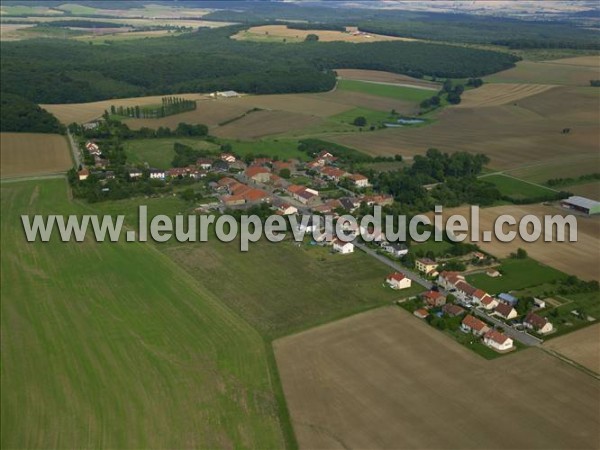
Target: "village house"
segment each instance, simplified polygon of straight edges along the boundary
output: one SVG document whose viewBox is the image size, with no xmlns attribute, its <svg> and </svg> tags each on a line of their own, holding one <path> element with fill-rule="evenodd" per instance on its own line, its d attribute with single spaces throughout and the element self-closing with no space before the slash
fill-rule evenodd
<svg viewBox="0 0 600 450">
<path fill-rule="evenodd" d="M 421 294 L 421 297 L 429 307 L 438 307 L 443 306 L 446 302 L 446 297 L 441 294 L 440 292 L 431 290 Z"/>
<path fill-rule="evenodd" d="M 228 188 L 233 185 L 240 184 L 236 179 L 229 177 L 223 177 L 216 182 L 220 186 Z"/>
<path fill-rule="evenodd" d="M 476 251 L 472 253 L 473 258 L 478 260 L 479 261 L 480 261 L 486 258 L 485 254 Z"/>
<path fill-rule="evenodd" d="M 196 161 L 196 166 L 204 170 L 211 170 L 213 163 L 214 162 L 210 159 L 205 158 L 201 158 Z"/>
<path fill-rule="evenodd" d="M 330 164 L 337 160 L 337 159 L 334 155 L 329 152 L 325 150 L 324 150 L 315 156 L 315 161 L 321 164 L 321 165 Z"/>
<path fill-rule="evenodd" d="M 541 309 L 542 309 L 546 307 L 546 303 L 545 301 L 538 298 L 534 298 L 534 304 L 536 308 Z"/>
<path fill-rule="evenodd" d="M 448 290 L 455 289 L 455 286 L 458 281 L 463 281 L 466 279 L 461 275 L 457 272 L 449 271 L 442 271 L 438 277 L 437 283 L 445 289 Z"/>
<path fill-rule="evenodd" d="M 514 318 L 518 315 L 516 310 L 510 305 L 506 303 L 499 303 L 494 310 L 495 314 L 506 320 L 509 320 Z"/>
<path fill-rule="evenodd" d="M 443 313 L 451 317 L 456 317 L 461 315 L 467 311 L 463 308 L 457 305 L 450 303 L 446 303 L 446 304 L 442 306 L 442 309 Z"/>
<path fill-rule="evenodd" d="M 333 242 L 333 249 L 334 251 L 342 254 L 346 254 L 353 253 L 354 251 L 354 244 L 350 242 L 345 242 L 339 239 L 334 239 Z"/>
<path fill-rule="evenodd" d="M 79 181 L 83 181 L 87 179 L 89 177 L 90 173 L 88 169 L 86 168 L 82 168 L 78 173 L 78 177 Z"/>
<path fill-rule="evenodd" d="M 406 255 L 409 251 L 406 245 L 401 243 L 390 243 L 386 241 L 381 244 L 382 249 L 388 253 L 398 258 Z"/>
<path fill-rule="evenodd" d="M 394 272 L 387 276 L 386 282 L 391 288 L 399 290 L 400 289 L 410 288 L 413 282 L 403 274 L 399 272 Z"/>
<path fill-rule="evenodd" d="M 493 329 L 488 330 L 483 337 L 483 341 L 485 345 L 498 351 L 505 351 L 509 350 L 513 348 L 513 340 L 504 334 Z"/>
<path fill-rule="evenodd" d="M 295 171 L 295 164 L 291 161 L 274 161 L 272 164 L 273 171 L 277 173 L 279 173 L 281 170 L 286 169 L 290 171 L 291 172 Z"/>
<path fill-rule="evenodd" d="M 488 295 L 488 296 L 482 299 L 481 301 L 481 305 L 486 311 L 490 311 L 497 307 L 499 302 L 493 297 L 492 297 Z"/>
<path fill-rule="evenodd" d="M 152 179 L 164 180 L 166 176 L 166 174 L 164 170 L 158 169 L 150 169 L 149 174 L 149 178 Z"/>
<path fill-rule="evenodd" d="M 128 175 L 131 180 L 136 180 L 142 177 L 142 171 L 139 169 L 131 169 L 128 171 Z"/>
<path fill-rule="evenodd" d="M 420 258 L 415 261 L 416 269 L 420 272 L 427 274 L 434 272 L 438 265 L 436 262 L 428 258 Z"/>
<path fill-rule="evenodd" d="M 363 175 L 359 174 L 352 174 L 348 176 L 348 179 L 351 180 L 354 185 L 358 188 L 365 188 L 369 186 L 369 181 L 367 177 Z"/>
<path fill-rule="evenodd" d="M 490 269 L 486 271 L 486 275 L 492 278 L 496 278 L 501 276 L 501 274 L 498 270 L 494 269 Z"/>
<path fill-rule="evenodd" d="M 472 302 L 478 305 L 481 305 L 484 300 L 484 299 L 491 298 L 489 294 L 484 291 L 480 289 L 477 289 L 473 292 L 472 297 Z"/>
<path fill-rule="evenodd" d="M 360 199 L 361 203 L 364 202 L 369 206 L 377 205 L 380 206 L 388 206 L 393 204 L 393 198 L 391 195 L 377 194 L 376 195 L 362 196 Z"/>
<path fill-rule="evenodd" d="M 490 329 L 488 325 L 482 321 L 473 316 L 469 314 L 462 320 L 461 325 L 461 330 L 468 333 L 471 333 L 477 336 L 481 336 L 486 333 Z"/>
<path fill-rule="evenodd" d="M 461 280 L 458 280 L 455 285 L 456 290 L 455 295 L 459 301 L 463 302 L 464 304 L 471 305 L 473 298 L 474 293 L 477 289 L 465 281 Z"/>
<path fill-rule="evenodd" d="M 233 163 L 238 159 L 231 153 L 221 153 L 219 157 L 221 160 L 231 164 L 232 163 Z"/>
<path fill-rule="evenodd" d="M 314 205 L 320 201 L 318 194 L 318 191 L 304 186 L 295 185 L 291 185 L 287 187 L 287 191 L 291 194 L 293 198 L 306 205 L 310 206 Z"/>
<path fill-rule="evenodd" d="M 216 173 L 229 171 L 229 163 L 223 160 L 218 160 L 213 162 L 211 170 Z"/>
<path fill-rule="evenodd" d="M 540 316 L 533 312 L 529 312 L 523 322 L 524 326 L 540 334 L 547 334 L 553 330 L 553 325 L 549 322 L 547 318 Z"/>
<path fill-rule="evenodd" d="M 265 191 L 261 189 L 254 189 L 252 188 L 246 191 L 245 191 L 240 195 L 249 203 L 265 202 L 269 202 L 270 198 L 269 194 Z"/>
<path fill-rule="evenodd" d="M 98 145 L 96 143 L 89 141 L 85 143 L 85 146 L 86 150 L 92 155 L 100 156 L 101 152 Z"/>
<path fill-rule="evenodd" d="M 189 176 L 190 174 L 190 169 L 188 168 L 183 168 L 177 167 L 179 168 L 172 168 L 167 170 L 166 172 L 166 176 L 170 178 L 183 177 Z"/>
<path fill-rule="evenodd" d="M 222 197 L 221 198 L 221 202 L 226 206 L 237 206 L 242 205 L 246 203 L 246 201 L 244 197 L 240 195 L 226 195 Z"/>
<path fill-rule="evenodd" d="M 292 205 L 288 203 L 282 203 L 277 206 L 277 213 L 281 215 L 290 215 L 298 213 L 298 209 Z"/>
<path fill-rule="evenodd" d="M 266 183 L 270 181 L 271 174 L 270 170 L 265 167 L 259 166 L 251 166 L 245 170 L 244 175 L 248 178 L 254 181 L 262 183 Z"/>
<path fill-rule="evenodd" d="M 429 316 L 429 312 L 425 309 L 424 308 L 420 308 L 420 309 L 415 310 L 413 314 L 414 315 L 419 318 L 421 319 L 425 319 Z"/>
<path fill-rule="evenodd" d="M 352 212 L 357 208 L 360 206 L 360 201 L 354 198 L 350 197 L 343 197 L 339 199 L 341 206 L 341 207 L 350 212 Z"/>
<path fill-rule="evenodd" d="M 337 183 L 344 177 L 347 175 L 347 172 L 335 167 L 325 166 L 320 171 L 321 176 L 326 179 Z"/>
<path fill-rule="evenodd" d="M 251 168 L 253 166 L 267 166 L 272 164 L 272 159 L 263 157 L 261 158 L 255 158 L 250 164 Z"/>
</svg>

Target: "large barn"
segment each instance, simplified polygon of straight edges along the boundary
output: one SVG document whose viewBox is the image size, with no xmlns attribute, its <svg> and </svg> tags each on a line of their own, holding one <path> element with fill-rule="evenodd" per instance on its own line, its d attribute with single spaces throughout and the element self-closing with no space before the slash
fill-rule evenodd
<svg viewBox="0 0 600 450">
<path fill-rule="evenodd" d="M 589 215 L 596 214 L 600 214 L 600 202 L 582 197 L 578 196 L 572 196 L 568 198 L 561 201 L 561 206 L 570 209 L 585 213 Z"/>
</svg>

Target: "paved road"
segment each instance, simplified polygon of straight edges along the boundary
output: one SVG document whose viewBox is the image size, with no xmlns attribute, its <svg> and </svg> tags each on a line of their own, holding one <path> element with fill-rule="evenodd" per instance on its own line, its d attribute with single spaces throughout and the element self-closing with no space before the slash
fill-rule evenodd
<svg viewBox="0 0 600 450">
<path fill-rule="evenodd" d="M 517 330 L 500 320 L 488 315 L 482 311 L 475 308 L 471 311 L 476 315 L 487 320 L 495 325 L 500 327 L 504 330 L 505 334 L 514 339 L 528 346 L 539 346 L 543 341 L 529 334 L 522 331 Z"/>
<path fill-rule="evenodd" d="M 374 258 L 387 265 L 396 271 L 402 273 L 408 278 L 417 283 L 421 285 L 427 289 L 432 289 L 433 283 L 427 280 L 422 277 L 417 273 L 407 269 L 399 264 L 392 261 L 388 258 L 384 256 L 379 254 L 374 250 L 361 243 L 355 242 L 354 241 L 354 245 L 358 248 Z"/>
</svg>

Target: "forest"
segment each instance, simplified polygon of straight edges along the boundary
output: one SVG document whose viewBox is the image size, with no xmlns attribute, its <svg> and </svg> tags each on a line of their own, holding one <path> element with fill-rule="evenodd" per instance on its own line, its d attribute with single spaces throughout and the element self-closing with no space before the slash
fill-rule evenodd
<svg viewBox="0 0 600 450">
<path fill-rule="evenodd" d="M 54 116 L 31 101 L 16 95 L 3 93 L 0 97 L 0 131 L 5 132 L 26 132 L 49 133 L 65 133 L 65 128 Z"/>
<path fill-rule="evenodd" d="M 333 88 L 336 79 L 333 69 L 341 67 L 390 71 L 420 77 L 425 75 L 456 78 L 482 76 L 512 67 L 518 58 L 505 53 L 446 45 L 412 42 L 376 42 L 358 45 L 340 42 L 306 43 L 287 45 L 232 40 L 228 37 L 244 27 L 231 26 L 212 30 L 204 29 L 177 37 L 115 42 L 105 45 L 91 46 L 82 42 L 46 39 L 3 43 L 3 63 L 0 69 L 0 92 L 20 95 L 38 103 L 75 103 L 130 96 L 172 94 L 187 92 L 207 92 L 230 89 L 256 94 L 310 92 L 326 91 Z"/>
</svg>

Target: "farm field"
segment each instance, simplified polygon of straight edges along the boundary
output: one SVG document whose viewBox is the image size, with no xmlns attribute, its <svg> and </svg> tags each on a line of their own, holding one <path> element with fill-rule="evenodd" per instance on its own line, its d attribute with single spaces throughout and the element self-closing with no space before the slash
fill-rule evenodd
<svg viewBox="0 0 600 450">
<path fill-rule="evenodd" d="M 501 442 L 504 448 L 592 448 L 598 440 L 596 431 L 600 413 L 597 407 L 599 387 L 596 379 L 537 349 L 529 349 L 504 358 L 487 361 L 398 307 L 381 308 L 275 341 L 274 349 L 294 427 L 301 449 L 318 448 L 494 448 Z M 544 415 L 535 413 L 540 407 Z"/>
<path fill-rule="evenodd" d="M 370 33 L 367 35 L 354 35 L 349 31 L 355 31 L 356 27 L 347 27 L 347 32 L 328 30 L 309 30 L 291 29 L 284 25 L 264 25 L 262 26 L 255 26 L 231 36 L 232 39 L 257 41 L 266 42 L 286 42 L 291 43 L 304 41 L 309 34 L 315 34 L 319 36 L 319 42 L 325 42 L 338 41 L 356 43 L 363 43 L 379 41 L 395 41 L 399 40 L 406 41 L 416 41 L 417 39 L 404 38 L 380 35 Z"/>
<path fill-rule="evenodd" d="M 373 95 L 380 96 L 418 103 L 432 96 L 432 90 L 428 88 L 416 87 L 410 87 L 391 84 L 384 84 L 376 82 L 370 82 L 354 80 L 348 80 L 342 79 L 338 81 L 337 89 L 368 94 Z"/>
<path fill-rule="evenodd" d="M 406 157 L 424 153 L 428 148 L 437 148 L 445 152 L 468 151 L 476 153 L 484 153 L 490 157 L 490 169 L 505 170 L 539 164 L 554 164 L 558 169 L 550 178 L 563 176 L 559 167 L 580 158 L 585 158 L 589 173 L 590 161 L 600 162 L 597 137 L 600 132 L 599 90 L 591 88 L 559 87 L 518 101 L 517 105 L 505 105 L 482 108 L 447 108 L 437 114 L 435 123 L 426 127 L 389 129 L 366 133 L 331 135 L 328 140 L 362 150 L 371 155 L 393 155 L 399 153 Z M 568 134 L 560 133 L 568 125 L 572 131 Z"/>
<path fill-rule="evenodd" d="M 600 181 L 592 182 L 591 183 L 581 184 L 564 188 L 566 190 L 573 193 L 573 194 L 585 197 L 598 201 L 600 201 Z"/>
<path fill-rule="evenodd" d="M 375 82 L 388 83 L 426 88 L 438 91 L 442 86 L 438 83 L 432 82 L 421 79 L 410 77 L 405 75 L 382 71 L 373 70 L 351 69 L 336 69 L 339 78 L 347 80 L 370 81 Z"/>
<path fill-rule="evenodd" d="M 1 178 L 25 176 L 64 172 L 71 168 L 73 164 L 69 147 L 65 137 L 57 134 L 25 133 L 16 133 L 2 132 L 0 136 L 1 157 L 0 174 Z"/>
<path fill-rule="evenodd" d="M 536 183 L 544 183 L 551 179 L 559 177 L 568 178 L 574 178 L 592 173 L 600 162 L 600 158 L 593 154 L 573 156 L 567 160 L 559 158 L 546 162 L 542 161 L 506 171 L 509 175 L 528 181 Z"/>
<path fill-rule="evenodd" d="M 66 180 L 2 184 L 2 247 L 6 253 L 2 260 L 2 365 L 2 448 L 80 448 L 89 447 L 132 448 L 155 447 L 174 448 L 193 447 L 216 448 L 282 448 L 284 444 L 278 417 L 278 403 L 273 392 L 264 343 L 258 334 L 210 293 L 151 245 L 134 243 L 98 244 L 91 238 L 82 243 L 26 243 L 20 224 L 20 214 L 82 214 L 93 210 L 67 200 Z"/>
<path fill-rule="evenodd" d="M 313 116 L 302 114 L 283 111 L 271 111 L 263 110 L 253 112 L 241 118 L 214 129 L 211 133 L 217 137 L 233 139 L 255 139 L 271 135 L 299 130 L 321 124 L 323 119 Z"/>
<path fill-rule="evenodd" d="M 596 324 L 566 335 L 544 342 L 544 347 L 555 351 L 591 370 L 600 374 L 600 324 Z"/>
<path fill-rule="evenodd" d="M 509 243 L 504 243 L 494 240 L 490 242 L 478 242 L 479 246 L 485 251 L 497 257 L 504 258 L 521 247 L 526 250 L 531 258 L 551 267 L 571 275 L 575 275 L 586 280 L 600 280 L 600 255 L 597 250 L 598 238 L 600 234 L 600 221 L 598 217 L 577 216 L 577 242 L 546 242 L 540 241 L 531 243 L 525 242 L 518 238 Z M 566 215 L 570 213 L 559 207 L 537 204 L 533 205 L 509 205 L 480 209 L 480 230 L 494 230 L 493 225 L 497 217 L 504 214 L 512 215 L 517 221 L 525 215 L 532 214 L 540 218 L 543 225 L 543 215 Z M 454 214 L 461 214 L 469 217 L 469 207 L 458 207 L 460 208 L 445 209 L 442 217 L 446 218 Z"/>
<path fill-rule="evenodd" d="M 125 141 L 124 145 L 129 163 L 138 164 L 148 163 L 150 167 L 161 168 L 166 168 L 171 167 L 171 163 L 175 155 L 174 146 L 175 142 L 190 146 L 195 149 L 213 149 L 218 150 L 218 146 L 204 140 L 189 138 L 178 137 L 174 138 L 150 139 L 138 139 Z"/>
<path fill-rule="evenodd" d="M 497 106 L 506 104 L 520 100 L 527 97 L 541 93 L 553 88 L 554 86 L 550 85 L 534 84 L 514 84 L 494 83 L 492 84 L 485 84 L 478 88 L 465 91 L 462 96 L 462 102 L 457 106 L 461 108 L 480 107 Z"/>
<path fill-rule="evenodd" d="M 589 86 L 589 80 L 598 79 L 599 74 L 600 56 L 581 56 L 579 57 L 546 61 L 521 61 L 517 63 L 516 67 L 508 70 L 491 75 L 485 78 L 485 81 L 496 83 L 518 83 L 549 84 L 579 86 Z M 596 61 L 595 65 L 592 63 Z"/>
<path fill-rule="evenodd" d="M 480 177 L 481 180 L 492 183 L 498 188 L 501 194 L 515 200 L 521 200 L 529 198 L 537 198 L 557 192 L 554 189 L 524 181 L 513 177 L 509 175 L 499 174 L 484 176 Z"/>
</svg>

